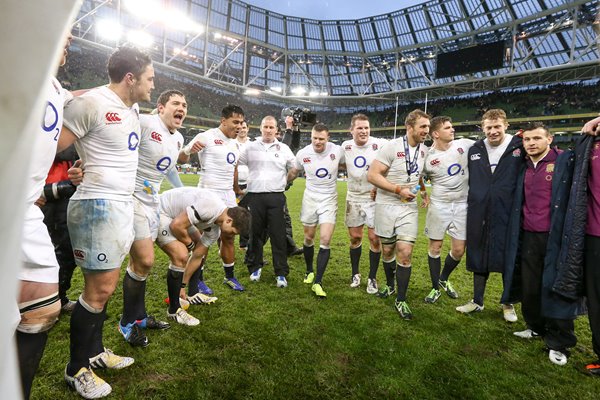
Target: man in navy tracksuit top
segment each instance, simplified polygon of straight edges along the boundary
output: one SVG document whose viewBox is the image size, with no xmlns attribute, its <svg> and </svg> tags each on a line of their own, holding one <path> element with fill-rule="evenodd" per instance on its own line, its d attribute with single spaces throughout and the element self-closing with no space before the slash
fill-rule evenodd
<svg viewBox="0 0 600 400">
<path fill-rule="evenodd" d="M 484 296 L 486 283 L 490 272 L 504 273 L 505 251 L 508 223 L 517 177 L 524 165 L 524 153 L 521 137 L 505 134 L 508 127 L 506 113 L 499 109 L 491 109 L 482 116 L 482 126 L 486 139 L 477 141 L 470 149 L 468 154 L 469 182 L 467 221 L 467 255 L 466 266 L 468 270 L 474 273 L 474 293 L 473 300 L 455 309 L 460 312 L 467 313 L 482 311 L 484 307 Z M 503 305 L 505 321 L 515 322 L 517 317 L 511 304 Z"/>
<path fill-rule="evenodd" d="M 509 237 L 507 244 L 506 266 L 504 276 L 505 290 L 501 301 L 507 303 L 518 300 L 522 300 L 522 313 L 528 329 L 513 334 L 524 339 L 543 338 L 549 350 L 549 360 L 558 365 L 566 364 L 569 353 L 568 349 L 576 345 L 577 341 L 574 331 L 574 319 L 580 311 L 579 301 L 569 300 L 555 293 L 552 289 L 560 268 L 555 261 L 560 258 L 556 254 L 562 244 L 562 232 L 573 172 L 573 152 L 563 152 L 549 147 L 553 137 L 542 123 L 536 122 L 529 125 L 523 132 L 523 145 L 527 154 L 526 167 L 517 180 L 517 184 L 509 228 Z"/>
</svg>

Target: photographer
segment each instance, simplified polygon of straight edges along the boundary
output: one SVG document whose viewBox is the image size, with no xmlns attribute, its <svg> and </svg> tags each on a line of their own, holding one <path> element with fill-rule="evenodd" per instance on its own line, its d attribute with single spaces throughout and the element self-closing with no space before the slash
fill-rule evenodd
<svg viewBox="0 0 600 400">
<path fill-rule="evenodd" d="M 44 215 L 44 223 L 47 227 L 53 244 L 55 248 L 55 253 L 59 266 L 59 296 L 61 303 L 61 310 L 65 312 L 72 312 L 76 302 L 68 300 L 67 292 L 70 288 L 73 273 L 76 266 L 67 225 L 67 209 L 70 197 L 75 193 L 77 187 L 68 179 L 67 171 L 79 157 L 74 147 L 74 145 L 57 154 L 51 167 L 41 197 L 36 203 L 41 209 Z"/>
</svg>

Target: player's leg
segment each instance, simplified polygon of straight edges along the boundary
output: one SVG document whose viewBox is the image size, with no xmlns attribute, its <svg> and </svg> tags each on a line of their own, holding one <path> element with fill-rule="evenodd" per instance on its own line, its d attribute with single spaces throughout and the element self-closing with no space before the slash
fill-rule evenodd
<svg viewBox="0 0 600 400">
<path fill-rule="evenodd" d="M 345 224 L 348 228 L 348 233 L 350 241 L 350 246 L 349 251 L 351 267 L 351 282 L 350 287 L 359 287 L 361 277 L 359 267 L 362 250 L 362 243 L 365 219 L 361 203 L 346 201 L 345 220 Z"/>
<path fill-rule="evenodd" d="M 47 229 L 43 221 L 44 217 L 39 207 L 32 204 L 26 211 L 23 223 L 23 230 L 21 241 L 22 262 L 18 275 L 20 286 L 17 300 L 21 318 L 16 331 L 17 349 L 22 387 L 26 399 L 29 395 L 35 374 L 44 351 L 49 331 L 55 323 L 60 312 L 60 301 L 58 293 L 58 274 L 59 268 L 52 242 Z"/>
<path fill-rule="evenodd" d="M 372 294 L 377 294 L 378 291 L 377 276 L 378 267 L 381 259 L 382 247 L 379 237 L 375 233 L 374 228 L 370 227 L 368 229 L 368 237 L 370 246 L 369 253 L 369 273 L 367 287 L 367 293 Z"/>
<path fill-rule="evenodd" d="M 350 287 L 359 287 L 360 283 L 360 272 L 359 267 L 362 250 L 362 241 L 364 226 L 360 225 L 361 226 L 348 227 L 348 232 L 350 240 L 350 247 L 349 251 L 351 266 L 351 282 Z"/>
<path fill-rule="evenodd" d="M 457 239 L 451 236 L 451 249 L 445 259 L 443 268 L 440 277 L 440 288 L 446 292 L 448 296 L 454 299 L 458 298 L 458 294 L 450 282 L 450 276 L 459 264 L 465 252 L 466 244 L 466 240 Z"/>
<path fill-rule="evenodd" d="M 335 223 L 331 223 L 322 223 L 319 228 L 320 232 L 320 246 L 319 251 L 317 257 L 317 270 L 315 278 L 315 284 L 321 284 L 323 276 L 327 267 L 330 256 L 330 244 L 333 234 L 335 227 Z"/>
<path fill-rule="evenodd" d="M 44 351 L 49 331 L 57 320 L 60 312 L 60 302 L 57 283 L 50 283 L 27 281 L 20 281 L 20 287 L 18 303 L 21 317 L 16 333 L 17 349 L 21 381 L 24 397 L 28 400 L 35 374 Z"/>
<path fill-rule="evenodd" d="M 316 200 L 312 199 L 309 194 L 305 190 L 303 198 L 300 216 L 300 220 L 303 225 L 304 235 L 303 247 L 306 270 L 304 281 L 304 283 L 313 284 L 314 280 L 313 264 L 314 256 L 314 239 L 316 234 L 316 230 L 319 219 L 318 218 L 317 209 L 318 205 Z"/>
<path fill-rule="evenodd" d="M 306 268 L 306 272 L 304 282 L 305 283 L 313 284 L 314 280 L 314 270 L 313 266 L 314 254 L 314 240 L 316 233 L 317 225 L 303 225 L 304 235 L 304 256 Z"/>
</svg>

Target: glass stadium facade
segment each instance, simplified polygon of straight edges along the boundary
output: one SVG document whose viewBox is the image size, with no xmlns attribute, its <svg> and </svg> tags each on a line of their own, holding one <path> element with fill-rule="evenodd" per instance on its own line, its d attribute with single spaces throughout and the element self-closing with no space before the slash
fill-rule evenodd
<svg viewBox="0 0 600 400">
<path fill-rule="evenodd" d="M 158 67 L 182 73 L 186 76 L 237 92 L 286 99 L 302 99 L 318 104 L 343 105 L 358 101 L 392 99 L 399 93 L 406 99 L 423 97 L 426 92 L 431 97 L 450 96 L 496 89 L 590 79 L 600 77 L 599 46 L 600 23 L 598 2 L 581 0 L 435 0 L 387 14 L 352 20 L 314 20 L 279 14 L 236 0 L 133 0 L 109 1 L 85 0 L 73 32 L 80 42 L 97 46 L 114 47 L 128 41 L 147 45 Z M 492 42 L 504 42 L 503 66 L 493 70 L 436 78 L 437 55 Z"/>
</svg>

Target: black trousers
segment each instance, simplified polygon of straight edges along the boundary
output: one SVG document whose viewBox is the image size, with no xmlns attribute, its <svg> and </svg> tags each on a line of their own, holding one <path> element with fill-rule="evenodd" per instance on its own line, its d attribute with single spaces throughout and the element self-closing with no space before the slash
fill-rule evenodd
<svg viewBox="0 0 600 400">
<path fill-rule="evenodd" d="M 66 292 L 70 289 L 72 276 L 76 267 L 67 224 L 67 210 L 69 199 L 59 199 L 54 201 L 48 201 L 41 209 L 44 214 L 44 222 L 48 229 L 48 231 L 55 249 L 55 253 L 59 266 L 59 296 L 63 305 L 67 300 Z"/>
<path fill-rule="evenodd" d="M 239 242 L 239 246 L 242 248 L 247 248 L 249 240 L 249 235 L 245 236 L 240 235 Z M 244 195 L 239 201 L 238 206 L 248 209 L 248 199 Z M 245 190 L 247 187 L 247 185 L 239 185 L 240 189 Z"/>
<path fill-rule="evenodd" d="M 542 285 L 542 281 L 544 266 L 544 261 L 548 238 L 548 232 L 536 232 L 522 231 L 521 258 L 521 275 L 522 297 L 522 310 L 523 316 L 528 328 L 542 335 L 545 333 L 545 321 L 542 315 L 541 305 Z"/>
<path fill-rule="evenodd" d="M 263 249 L 265 241 L 264 231 L 268 230 L 271 243 L 274 270 L 276 276 L 287 276 L 289 272 L 289 267 L 287 261 L 286 229 L 285 225 L 284 210 L 286 200 L 282 191 L 277 193 L 247 193 L 248 204 L 252 218 L 252 223 L 250 239 L 248 248 L 249 258 L 249 271 L 252 272 L 262 267 L 263 253 Z"/>
<path fill-rule="evenodd" d="M 592 334 L 592 339 L 593 349 L 600 360 L 600 237 L 588 235 L 586 235 L 585 242 L 585 262 L 584 266 L 585 272 L 585 285 L 587 301 L 589 323 Z"/>
<path fill-rule="evenodd" d="M 284 213 L 286 232 L 287 255 L 295 251 L 297 247 L 293 237 L 292 221 L 290 216 L 288 206 L 287 208 L 287 201 L 284 205 Z"/>
</svg>

